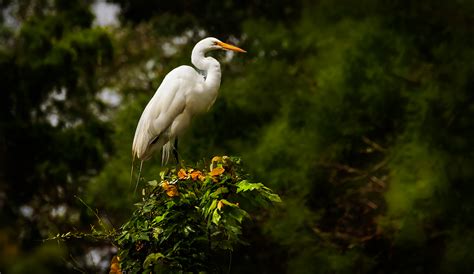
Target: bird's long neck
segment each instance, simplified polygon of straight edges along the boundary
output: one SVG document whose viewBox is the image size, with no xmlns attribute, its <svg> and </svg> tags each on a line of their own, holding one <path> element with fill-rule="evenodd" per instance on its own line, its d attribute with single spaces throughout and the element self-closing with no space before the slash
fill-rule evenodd
<svg viewBox="0 0 474 274">
<path fill-rule="evenodd" d="M 205 84 L 209 91 L 215 92 L 219 89 L 221 80 L 221 70 L 220 65 L 218 61 L 212 57 L 206 57 L 205 52 L 200 49 L 193 49 L 191 60 L 194 66 L 205 74 Z"/>
</svg>

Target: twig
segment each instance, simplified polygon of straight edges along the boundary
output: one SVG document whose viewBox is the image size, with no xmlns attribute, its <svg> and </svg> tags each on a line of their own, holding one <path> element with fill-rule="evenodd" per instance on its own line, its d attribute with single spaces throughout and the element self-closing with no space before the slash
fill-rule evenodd
<svg viewBox="0 0 474 274">
<path fill-rule="evenodd" d="M 340 170 L 346 171 L 347 173 L 356 174 L 363 174 L 367 173 L 359 169 L 346 165 L 335 163 L 337 164 L 331 164 L 321 163 L 318 165 L 320 165 L 324 167 L 334 168 Z"/>
<path fill-rule="evenodd" d="M 104 223 L 96 211 L 95 211 L 79 197 L 76 195 L 73 196 L 76 198 L 92 212 L 93 212 L 96 217 L 98 219 L 99 225 L 105 230 L 103 231 L 108 231 Z"/>
<path fill-rule="evenodd" d="M 380 152 L 385 153 L 387 150 L 380 145 L 366 137 L 367 136 L 362 136 L 362 138 L 363 142 L 370 146 L 376 150 Z"/>
</svg>

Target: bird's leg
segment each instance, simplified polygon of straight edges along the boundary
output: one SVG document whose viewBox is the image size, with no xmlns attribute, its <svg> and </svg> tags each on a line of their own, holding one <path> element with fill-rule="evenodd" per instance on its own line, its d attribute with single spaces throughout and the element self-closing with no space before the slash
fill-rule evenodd
<svg viewBox="0 0 474 274">
<path fill-rule="evenodd" d="M 143 165 L 143 162 L 145 161 L 141 160 L 140 165 L 139 172 L 136 184 L 134 191 L 134 195 L 135 195 L 140 179 L 142 169 Z"/>
<path fill-rule="evenodd" d="M 176 160 L 177 164 L 179 164 L 178 147 L 178 138 L 176 138 L 174 142 L 173 153 Z"/>
</svg>

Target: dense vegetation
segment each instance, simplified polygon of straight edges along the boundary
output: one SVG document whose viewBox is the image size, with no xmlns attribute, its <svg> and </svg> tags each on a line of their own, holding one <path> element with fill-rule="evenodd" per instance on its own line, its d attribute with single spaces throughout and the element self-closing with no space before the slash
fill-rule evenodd
<svg viewBox="0 0 474 274">
<path fill-rule="evenodd" d="M 249 210 L 260 212 L 268 210 L 273 203 L 281 202 L 280 198 L 261 183 L 252 183 L 240 167 L 240 159 L 225 156 L 212 158 L 209 169 L 184 168 L 161 171 L 161 181 L 148 181 L 148 187 L 143 190 L 143 201 L 137 204 L 138 208 L 129 221 L 123 225 L 114 240 L 119 249 L 118 255 L 122 271 L 133 273 L 151 272 L 155 273 L 184 271 L 189 272 L 221 272 L 225 269 L 230 269 L 232 265 L 231 257 L 234 247 L 239 244 L 245 244 L 242 234 L 242 222 L 250 218 Z M 223 268 L 224 262 L 229 266 Z"/>
<path fill-rule="evenodd" d="M 0 272 L 21 273 L 34 268 L 39 273 L 74 271 L 97 272 L 107 270 L 115 250 L 104 243 L 72 240 L 59 245 L 41 240 L 68 230 L 85 231 L 97 220 L 94 211 L 109 226 L 117 228 L 129 219 L 139 198 L 130 186 L 130 146 L 135 125 L 143 108 L 167 72 L 178 65 L 190 63 L 190 51 L 195 42 L 207 35 L 236 43 L 249 52 L 245 55 L 214 54 L 222 63 L 223 77 L 219 98 L 209 113 L 194 119 L 192 127 L 181 141 L 180 154 L 187 164 L 218 155 L 239 155 L 254 180 L 264 182 L 283 199 L 281 208 L 263 213 L 241 232 L 247 244 L 234 248 L 231 273 L 468 273 L 474 270 L 474 184 L 474 92 L 474 3 L 470 1 L 325 1 L 207 1 L 184 1 L 162 2 L 114 0 L 121 7 L 120 26 L 107 28 L 95 27 L 89 1 L 11 1 L 0 1 L 2 9 L 0 32 L 0 69 L 3 81 L 0 103 Z M 158 158 L 145 163 L 141 187 L 158 176 L 161 168 Z M 119 105 L 112 105 L 101 96 L 109 91 L 121 99 Z M 106 265 L 91 259 L 93 252 L 100 255 Z M 92 213 L 76 196 L 92 208 Z"/>
</svg>

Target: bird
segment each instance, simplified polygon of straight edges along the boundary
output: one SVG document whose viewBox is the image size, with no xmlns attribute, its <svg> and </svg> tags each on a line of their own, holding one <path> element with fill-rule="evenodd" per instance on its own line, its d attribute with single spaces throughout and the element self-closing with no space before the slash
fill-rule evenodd
<svg viewBox="0 0 474 274">
<path fill-rule="evenodd" d="M 214 58 L 206 55 L 209 51 L 218 50 L 227 50 L 244 53 L 247 51 L 235 46 L 221 41 L 213 37 L 207 37 L 198 42 L 194 47 L 191 56 L 191 62 L 195 67 L 183 65 L 174 69 L 167 74 L 151 99 L 146 106 L 138 122 L 133 140 L 132 151 L 133 161 L 137 157 L 141 162 L 140 171 L 143 161 L 150 159 L 155 152 L 162 149 L 162 165 L 167 164 L 171 150 L 179 164 L 177 148 L 178 144 L 178 139 L 189 126 L 193 116 L 209 110 L 216 100 L 221 81 L 221 72 L 220 63 Z"/>
</svg>

